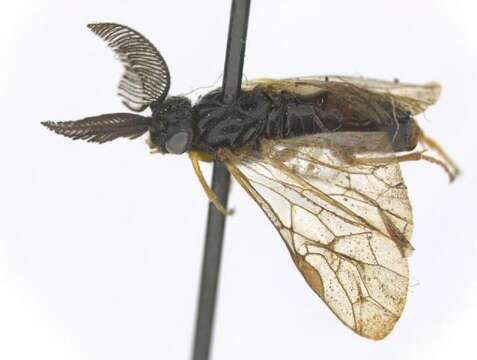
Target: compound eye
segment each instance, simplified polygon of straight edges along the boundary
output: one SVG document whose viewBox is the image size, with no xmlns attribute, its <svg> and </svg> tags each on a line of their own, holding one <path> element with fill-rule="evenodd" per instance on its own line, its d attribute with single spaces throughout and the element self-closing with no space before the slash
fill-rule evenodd
<svg viewBox="0 0 477 360">
<path fill-rule="evenodd" d="M 187 132 L 182 131 L 176 133 L 169 138 L 166 142 L 165 147 L 168 152 L 174 154 L 181 154 L 188 150 L 188 149 L 190 142 L 190 134 Z"/>
</svg>

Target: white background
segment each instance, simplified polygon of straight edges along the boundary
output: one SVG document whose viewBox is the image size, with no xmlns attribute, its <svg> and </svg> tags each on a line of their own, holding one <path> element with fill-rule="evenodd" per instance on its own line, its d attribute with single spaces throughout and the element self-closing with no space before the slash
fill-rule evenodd
<svg viewBox="0 0 477 360">
<path fill-rule="evenodd" d="M 108 48 L 84 27 L 88 22 L 111 21 L 127 24 L 143 33 L 161 50 L 172 72 L 172 94 L 187 92 L 197 87 L 212 85 L 222 71 L 229 11 L 229 1 L 115 1 L 4 0 L 0 6 L 0 359 L 69 359 L 189 359 L 206 215 L 207 203 L 186 157 L 150 155 L 142 140 L 122 140 L 102 146 L 71 141 L 48 132 L 39 123 L 43 120 L 71 120 L 102 113 L 126 111 L 114 93 L 122 69 Z M 328 73 L 370 76 L 418 83 L 435 80 L 444 85 L 441 101 L 420 119 L 422 126 L 446 148 L 463 168 L 463 176 L 450 186 L 442 170 L 426 163 L 406 164 L 403 170 L 413 204 L 416 225 L 413 240 L 416 250 L 411 260 L 411 287 L 405 311 L 391 335 L 379 343 L 361 338 L 342 325 L 303 281 L 274 228 L 239 186 L 233 186 L 230 202 L 237 214 L 228 219 L 216 323 L 213 359 L 475 359 L 475 325 L 477 321 L 476 232 L 477 169 L 476 156 L 477 7 L 474 0 L 423 1 L 266 1 L 252 3 L 245 70 L 246 77 L 285 77 Z"/>
</svg>

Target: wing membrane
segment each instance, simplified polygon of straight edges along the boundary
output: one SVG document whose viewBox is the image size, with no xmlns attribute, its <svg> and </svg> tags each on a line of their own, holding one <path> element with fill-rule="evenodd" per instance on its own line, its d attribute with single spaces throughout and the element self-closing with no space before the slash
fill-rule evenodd
<svg viewBox="0 0 477 360">
<path fill-rule="evenodd" d="M 441 89 L 440 85 L 434 82 L 421 85 L 402 83 L 395 81 L 387 81 L 370 78 L 358 77 L 328 75 L 330 76 L 317 76 L 299 77 L 279 80 L 265 79 L 250 80 L 244 83 L 243 88 L 247 89 L 251 89 L 257 86 L 263 86 L 280 91 L 286 90 L 304 95 L 314 93 L 321 90 L 336 91 L 340 92 L 343 89 L 354 87 L 362 91 L 363 89 L 396 103 L 408 110 L 411 114 L 416 115 L 423 112 L 430 106 L 436 103 L 440 95 Z"/>
<path fill-rule="evenodd" d="M 259 205 L 280 233 L 296 265 L 312 288 L 344 324 L 360 335 L 373 339 L 381 339 L 389 333 L 402 313 L 406 298 L 408 285 L 408 267 L 406 258 L 413 251 L 409 241 L 412 231 L 412 213 L 405 186 L 402 179 L 398 163 L 380 159 L 390 148 L 389 141 L 384 133 L 341 133 L 284 140 L 280 142 L 267 141 L 262 143 L 260 150 L 243 155 L 229 155 L 227 165 L 234 177 Z M 351 156 L 361 159 L 358 165 L 352 163 Z M 372 160 L 366 165 L 367 158 Z"/>
</svg>

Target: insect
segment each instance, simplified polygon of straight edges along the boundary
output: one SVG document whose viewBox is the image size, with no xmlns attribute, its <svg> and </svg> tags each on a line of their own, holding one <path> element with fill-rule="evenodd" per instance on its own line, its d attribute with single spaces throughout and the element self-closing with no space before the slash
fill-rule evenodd
<svg viewBox="0 0 477 360">
<path fill-rule="evenodd" d="M 327 76 L 304 77 L 279 80 L 262 79 L 244 82 L 241 93 L 233 104 L 224 104 L 220 89 L 209 92 L 193 105 L 188 98 L 181 96 L 167 96 L 170 85 L 170 74 L 165 61 L 156 48 L 143 36 L 129 27 L 112 23 L 96 23 L 87 26 L 111 47 L 125 67 L 119 86 L 119 95 L 130 110 L 140 112 L 149 107 L 151 116 L 128 113 L 103 114 L 75 121 L 43 122 L 46 127 L 69 138 L 103 143 L 119 138 L 137 138 L 148 132 L 148 143 L 153 152 L 168 154 L 189 154 L 195 172 L 210 201 L 224 214 L 229 214 L 208 186 L 200 170 L 199 161 L 219 161 L 224 163 L 235 179 L 261 208 L 279 232 L 294 262 L 308 284 L 344 324 L 358 334 L 371 339 L 382 339 L 391 331 L 403 311 L 408 289 L 408 258 L 413 250 L 410 240 L 413 226 L 412 209 L 398 163 L 406 161 L 427 161 L 441 166 L 452 180 L 458 175 L 458 168 L 437 143 L 425 135 L 414 118 L 436 102 L 440 94 L 440 86 L 435 83 L 416 85 L 353 77 Z"/>
</svg>

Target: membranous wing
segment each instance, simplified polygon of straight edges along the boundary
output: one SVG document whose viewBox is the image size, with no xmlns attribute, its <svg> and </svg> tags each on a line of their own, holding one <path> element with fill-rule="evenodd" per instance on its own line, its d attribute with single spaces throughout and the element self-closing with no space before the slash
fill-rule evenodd
<svg viewBox="0 0 477 360">
<path fill-rule="evenodd" d="M 226 154 L 226 163 L 233 176 L 262 209 L 280 233 L 296 265 L 312 288 L 344 324 L 360 335 L 373 339 L 381 339 L 390 332 L 403 311 L 408 288 L 408 266 L 406 257 L 412 253 L 412 247 L 409 242 L 412 231 L 412 212 L 398 163 L 392 159 L 389 137 L 382 133 L 350 133 L 342 132 L 276 141 L 264 140 L 259 149 L 242 155 Z"/>
<path fill-rule="evenodd" d="M 411 115 L 416 115 L 423 112 L 430 106 L 436 103 L 440 96 L 441 88 L 439 84 L 432 82 L 421 85 L 410 84 L 397 81 L 387 81 L 363 77 L 341 76 L 330 75 L 328 76 L 310 76 L 276 80 L 268 79 L 260 79 L 247 81 L 243 83 L 243 89 L 251 89 L 259 86 L 278 91 L 285 90 L 303 95 L 307 95 L 321 91 L 339 92 L 346 91 L 352 91 L 364 97 L 366 91 L 381 97 L 389 102 L 394 102 L 409 111 Z"/>
<path fill-rule="evenodd" d="M 150 104 L 155 101 L 160 101 L 167 95 L 170 85 L 170 74 L 166 63 L 162 56 L 152 43 L 151 43 L 142 35 L 136 31 L 126 26 L 114 23 L 97 23 L 93 24 L 88 24 L 88 28 L 105 41 L 118 57 L 124 67 L 124 73 L 119 84 L 119 96 L 123 99 L 123 103 L 130 109 L 134 111 L 142 111 Z"/>
</svg>

